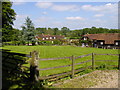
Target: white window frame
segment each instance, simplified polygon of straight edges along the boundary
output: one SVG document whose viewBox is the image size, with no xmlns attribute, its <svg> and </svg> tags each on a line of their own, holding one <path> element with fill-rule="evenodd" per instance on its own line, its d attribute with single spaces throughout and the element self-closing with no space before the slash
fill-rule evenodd
<svg viewBox="0 0 120 90">
<path fill-rule="evenodd" d="M 52 37 L 49 38 L 52 39 Z"/>
<path fill-rule="evenodd" d="M 87 40 L 86 36 L 85 38 L 84 36 L 84 40 Z"/>
<path fill-rule="evenodd" d="M 44 40 L 45 40 L 45 38 L 41 39 Z"/>
<path fill-rule="evenodd" d="M 56 37 L 53 38 L 56 39 Z"/>
</svg>

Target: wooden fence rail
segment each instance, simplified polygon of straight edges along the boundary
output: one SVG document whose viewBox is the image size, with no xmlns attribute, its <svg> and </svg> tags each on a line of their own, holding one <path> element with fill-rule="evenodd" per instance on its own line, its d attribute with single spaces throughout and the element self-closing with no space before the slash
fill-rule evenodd
<svg viewBox="0 0 120 90">
<path fill-rule="evenodd" d="M 62 57 L 58 58 L 39 58 L 40 61 L 44 61 L 53 60 L 65 59 L 69 59 L 71 57 Z"/>
<path fill-rule="evenodd" d="M 93 55 L 113 55 L 118 56 L 120 54 L 96 54 L 96 53 Z"/>
<path fill-rule="evenodd" d="M 118 67 L 120 70 L 120 54 L 99 54 L 93 53 L 85 55 L 83 55 L 75 57 L 73 55 L 69 57 L 52 58 L 39 58 L 38 56 L 38 52 L 34 51 L 30 53 L 30 56 L 28 54 L 27 57 L 32 57 L 31 58 L 30 66 L 31 78 L 34 79 L 36 81 L 38 81 L 38 79 L 43 79 L 41 80 L 46 79 L 55 78 L 61 76 L 67 75 L 71 75 L 73 79 L 75 73 L 79 72 L 88 68 L 92 68 L 94 71 L 95 66 L 95 62 L 98 61 L 103 61 L 116 62 L 118 61 Z M 56 60 L 60 60 L 62 59 L 67 59 L 71 60 L 71 64 L 67 65 L 53 67 L 47 68 L 37 68 L 39 67 L 38 65 L 38 61 L 43 61 Z M 48 76 L 39 76 L 39 72 L 45 70 L 49 70 L 58 68 L 62 68 L 64 67 L 71 67 L 71 71 L 66 72 L 52 75 Z M 95 56 L 94 58 L 95 55 L 112 55 L 119 56 L 118 60 L 99 60 L 95 60 Z M 91 60 L 83 61 L 84 62 L 75 63 L 75 60 L 79 58 L 88 57 L 86 56 L 91 56 Z M 80 65 L 85 63 L 89 63 L 87 62 L 91 62 L 91 65 L 83 68 L 77 69 L 74 68 L 76 64 L 77 65 Z"/>
<path fill-rule="evenodd" d="M 82 55 L 74 58 L 76 59 L 81 58 L 92 55 L 93 54 L 88 54 L 86 55 Z"/>
</svg>

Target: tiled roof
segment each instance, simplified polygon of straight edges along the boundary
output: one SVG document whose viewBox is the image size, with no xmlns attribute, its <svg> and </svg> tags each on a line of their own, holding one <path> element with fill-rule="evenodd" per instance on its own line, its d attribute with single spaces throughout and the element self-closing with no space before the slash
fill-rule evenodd
<svg viewBox="0 0 120 90">
<path fill-rule="evenodd" d="M 83 36 L 85 36 L 92 40 L 94 39 L 99 40 L 105 40 L 105 44 L 114 44 L 115 39 L 116 40 L 120 40 L 120 34 L 118 33 L 109 33 L 105 34 L 101 33 L 103 34 L 87 34 Z"/>
</svg>

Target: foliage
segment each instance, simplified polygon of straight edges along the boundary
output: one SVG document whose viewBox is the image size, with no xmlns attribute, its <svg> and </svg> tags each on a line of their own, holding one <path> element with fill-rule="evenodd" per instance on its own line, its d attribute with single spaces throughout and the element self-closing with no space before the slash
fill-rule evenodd
<svg viewBox="0 0 120 90">
<path fill-rule="evenodd" d="M 24 40 L 29 43 L 28 44 L 28 46 L 31 41 L 32 45 L 34 45 L 36 40 L 35 39 L 34 25 L 33 24 L 29 17 L 27 17 L 25 21 L 24 26 L 22 26 L 23 34 L 23 40 Z"/>
<path fill-rule="evenodd" d="M 41 45 L 52 45 L 52 41 L 40 41 L 41 43 Z"/>
<path fill-rule="evenodd" d="M 16 15 L 15 11 L 10 7 L 12 7 L 12 3 L 10 2 L 2 2 L 2 41 L 11 41 L 12 40 L 13 28 L 12 29 L 13 22 L 15 19 L 15 15 Z"/>
<path fill-rule="evenodd" d="M 62 45 L 62 41 L 58 40 L 54 40 L 53 43 L 55 45 Z"/>
<path fill-rule="evenodd" d="M 68 34 L 70 31 L 70 29 L 66 27 L 62 27 L 64 28 L 61 28 L 61 31 L 62 35 L 68 36 Z"/>
<path fill-rule="evenodd" d="M 60 40 L 55 40 L 51 41 L 40 41 L 38 42 L 40 46 L 41 45 L 62 45 L 62 41 Z"/>
<path fill-rule="evenodd" d="M 100 28 L 93 27 L 89 28 L 85 28 L 78 30 L 71 30 L 67 27 L 62 27 L 61 29 L 55 28 L 39 28 L 41 27 L 37 28 L 36 28 L 35 32 L 36 30 L 37 34 L 43 34 L 58 35 L 64 35 L 65 37 L 69 37 L 71 39 L 79 39 L 83 36 L 81 35 L 89 34 L 87 33 L 91 34 L 106 33 L 119 33 L 120 31 L 119 29 L 110 29 L 99 27 Z"/>
<path fill-rule="evenodd" d="M 90 41 L 86 40 L 81 40 L 81 43 L 88 43 Z"/>
<path fill-rule="evenodd" d="M 80 39 L 80 37 L 71 37 L 68 39 Z"/>
</svg>

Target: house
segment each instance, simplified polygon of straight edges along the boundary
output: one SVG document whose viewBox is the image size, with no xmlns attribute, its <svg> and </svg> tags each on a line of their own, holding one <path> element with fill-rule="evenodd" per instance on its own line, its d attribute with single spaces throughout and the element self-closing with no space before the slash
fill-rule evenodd
<svg viewBox="0 0 120 90">
<path fill-rule="evenodd" d="M 44 40 L 42 41 L 47 40 L 57 40 L 64 39 L 66 37 L 59 35 L 48 35 L 40 34 L 36 36 L 36 39 L 39 40 Z"/>
<path fill-rule="evenodd" d="M 103 33 L 105 34 L 101 33 L 103 34 L 88 34 L 84 35 L 82 39 L 85 40 L 90 40 L 92 42 L 92 46 L 94 47 L 103 48 L 107 48 L 120 49 L 120 34 L 118 33 L 105 33 L 107 34 Z"/>
</svg>

